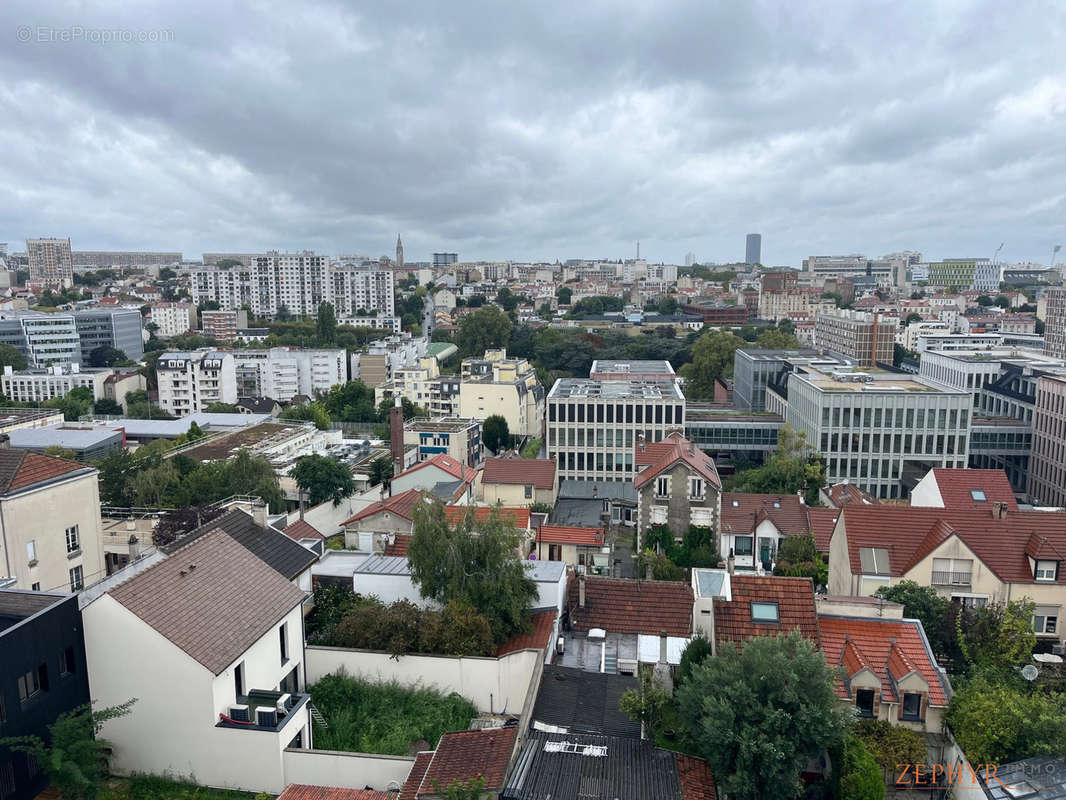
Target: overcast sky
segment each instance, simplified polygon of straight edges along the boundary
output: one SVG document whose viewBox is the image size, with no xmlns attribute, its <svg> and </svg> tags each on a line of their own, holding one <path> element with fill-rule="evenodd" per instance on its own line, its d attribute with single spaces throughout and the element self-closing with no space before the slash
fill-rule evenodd
<svg viewBox="0 0 1066 800">
<path fill-rule="evenodd" d="M 921 250 L 927 257 L 990 256 L 1002 241 L 1004 260 L 1048 262 L 1052 246 L 1066 238 L 1066 2 L 779 2 L 471 2 L 275 3 L 4 0 L 0 5 L 0 238 L 22 251 L 26 236 L 70 236 L 75 249 L 179 249 L 190 259 L 207 250 L 313 249 L 329 253 L 391 254 L 399 231 L 410 262 L 444 249 L 467 259 L 621 258 L 635 254 L 680 264 L 689 250 L 705 263 L 743 260 L 745 232 L 762 232 L 764 263 L 797 265 L 809 254 Z M 101 42 L 102 29 L 169 41 Z"/>
</svg>

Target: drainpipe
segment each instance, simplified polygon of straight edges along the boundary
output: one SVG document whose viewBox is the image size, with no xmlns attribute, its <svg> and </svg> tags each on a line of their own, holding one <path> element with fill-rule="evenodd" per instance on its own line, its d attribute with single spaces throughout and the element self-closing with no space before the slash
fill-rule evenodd
<svg viewBox="0 0 1066 800">
<path fill-rule="evenodd" d="M 6 575 L 14 578 L 10 564 L 10 550 L 8 544 L 6 533 L 6 524 L 4 518 L 3 507 L 3 503 L 0 501 L 0 538 L 2 538 L 4 546 L 5 564 Z"/>
</svg>

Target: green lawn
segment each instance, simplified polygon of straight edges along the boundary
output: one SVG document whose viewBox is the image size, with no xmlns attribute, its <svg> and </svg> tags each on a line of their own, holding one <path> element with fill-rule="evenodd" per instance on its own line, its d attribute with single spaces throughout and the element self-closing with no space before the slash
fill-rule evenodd
<svg viewBox="0 0 1066 800">
<path fill-rule="evenodd" d="M 148 775 L 135 775 L 128 778 L 111 780 L 98 796 L 98 800 L 252 800 L 258 797 L 270 798 L 272 795 L 261 795 L 233 790 L 222 790 L 199 786 L 195 784 L 175 781 L 163 777 Z"/>
<path fill-rule="evenodd" d="M 391 755 L 410 755 L 420 749 L 434 749 L 442 734 L 451 731 L 466 730 L 476 713 L 474 706 L 458 694 L 445 695 L 428 688 L 402 686 L 395 682 L 383 683 L 367 681 L 340 674 L 328 675 L 308 688 L 313 703 L 327 721 L 328 727 L 314 726 L 314 746 L 319 749 Z"/>
</svg>

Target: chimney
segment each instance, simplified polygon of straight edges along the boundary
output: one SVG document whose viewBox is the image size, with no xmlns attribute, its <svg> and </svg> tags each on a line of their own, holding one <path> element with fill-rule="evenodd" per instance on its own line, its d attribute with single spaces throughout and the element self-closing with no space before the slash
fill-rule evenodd
<svg viewBox="0 0 1066 800">
<path fill-rule="evenodd" d="M 650 581 L 654 580 L 653 573 L 653 566 L 650 562 L 645 565 L 645 580 Z"/>
<path fill-rule="evenodd" d="M 733 576 L 735 569 L 735 558 L 734 553 L 731 547 L 727 562 L 727 569 L 729 574 Z"/>
<path fill-rule="evenodd" d="M 8 434 L 0 434 L 0 449 L 10 449 L 10 438 Z"/>
<path fill-rule="evenodd" d="M 266 503 L 261 500 L 259 500 L 252 503 L 251 508 L 251 514 L 257 525 L 262 528 L 268 527 L 268 507 Z"/>
<path fill-rule="evenodd" d="M 139 540 L 135 535 L 131 535 L 128 540 L 129 554 L 129 558 L 131 562 L 138 560 L 141 555 L 141 548 Z"/>
<path fill-rule="evenodd" d="M 644 453 L 646 449 L 645 437 L 642 433 L 637 436 L 640 453 Z"/>
<path fill-rule="evenodd" d="M 994 501 L 992 504 L 992 517 L 996 520 L 1001 520 L 1006 518 L 1007 507 L 1007 503 L 1002 501 Z"/>
<path fill-rule="evenodd" d="M 668 664 L 668 636 L 666 630 L 661 630 L 659 636 L 659 664 Z"/>
<path fill-rule="evenodd" d="M 578 605 L 580 609 L 584 609 L 586 606 L 586 579 L 584 573 L 578 575 Z"/>
<path fill-rule="evenodd" d="M 395 476 L 403 471 L 404 444 L 403 440 L 404 426 L 401 396 L 396 396 L 394 405 L 390 410 L 390 447 Z"/>
<path fill-rule="evenodd" d="M 695 441 L 690 441 L 689 445 L 690 449 L 690 455 L 695 456 L 696 454 L 696 446 L 694 442 Z"/>
</svg>

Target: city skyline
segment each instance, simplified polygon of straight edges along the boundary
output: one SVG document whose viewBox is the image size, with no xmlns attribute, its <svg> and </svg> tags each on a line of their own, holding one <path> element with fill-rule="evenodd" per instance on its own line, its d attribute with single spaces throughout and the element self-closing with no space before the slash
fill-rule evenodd
<svg viewBox="0 0 1066 800">
<path fill-rule="evenodd" d="M 762 232 L 764 264 L 797 266 L 808 255 L 917 249 L 931 257 L 991 256 L 1002 241 L 1002 261 L 1049 263 L 1052 246 L 1065 240 L 1066 196 L 1057 179 L 1066 166 L 1066 76 L 1054 58 L 1056 35 L 1066 31 L 1066 10 L 1056 5 L 935 4 L 914 15 L 903 9 L 832 5 L 814 12 L 783 3 L 758 9 L 679 3 L 562 13 L 561 6 L 514 7 L 490 16 L 473 7 L 409 6 L 385 9 L 322 3 L 294 9 L 264 6 L 123 9 L 88 4 L 74 20 L 64 8 L 15 2 L 0 9 L 5 29 L 31 32 L 0 52 L 3 100 L 10 113 L 0 174 L 16 199 L 0 211 L 0 238 L 70 237 L 78 249 L 177 249 L 188 254 L 247 247 L 386 254 L 402 230 L 407 261 L 428 261 L 434 251 L 460 252 L 464 260 L 631 258 L 638 240 L 647 260 L 681 264 L 691 250 L 704 262 L 741 262 L 746 232 Z M 169 33 L 163 42 L 42 41 L 32 33 L 73 27 Z M 374 81 L 336 79 L 368 74 Z"/>
</svg>

